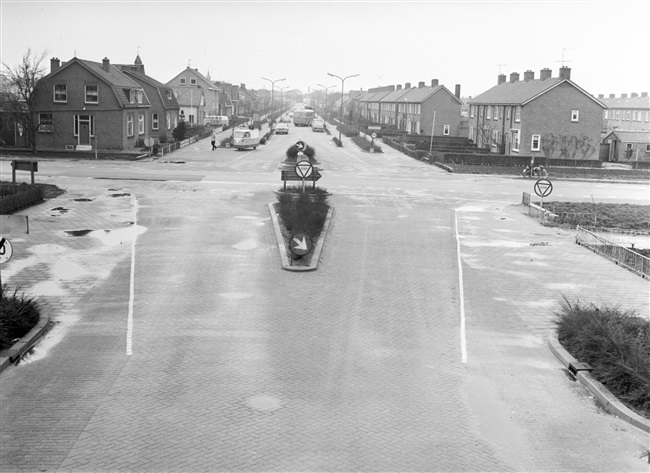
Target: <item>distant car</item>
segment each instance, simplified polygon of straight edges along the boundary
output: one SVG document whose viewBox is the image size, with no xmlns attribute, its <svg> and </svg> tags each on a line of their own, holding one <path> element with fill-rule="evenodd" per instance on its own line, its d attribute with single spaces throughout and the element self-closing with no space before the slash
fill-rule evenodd
<svg viewBox="0 0 650 473">
<path fill-rule="evenodd" d="M 292 119 L 291 118 L 289 115 L 284 115 L 286 116 L 282 117 L 282 123 L 290 123 Z"/>
<path fill-rule="evenodd" d="M 324 132 L 324 121 L 319 119 L 314 119 L 311 124 L 313 133 L 314 132 Z"/>
<path fill-rule="evenodd" d="M 277 123 L 275 126 L 275 133 L 278 134 L 288 134 L 289 132 L 289 128 L 287 124 L 285 123 Z"/>
</svg>

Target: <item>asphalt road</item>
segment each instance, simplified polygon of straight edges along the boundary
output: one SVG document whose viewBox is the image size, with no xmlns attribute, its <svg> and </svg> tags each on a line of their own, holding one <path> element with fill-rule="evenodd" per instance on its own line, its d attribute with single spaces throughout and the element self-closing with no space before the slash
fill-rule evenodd
<svg viewBox="0 0 650 473">
<path fill-rule="evenodd" d="M 501 235 L 526 232 L 561 246 L 568 235 L 539 228 L 514 207 L 534 183 L 518 178 L 452 175 L 387 149 L 385 154 L 364 154 L 349 141 L 342 150 L 331 145 L 328 135 L 290 126 L 290 135 L 277 137 L 255 151 L 215 150 L 205 140 L 161 159 L 130 163 L 43 160 L 36 179 L 68 189 L 58 200 L 30 209 L 31 235 L 15 238 L 16 257 L 3 268 L 3 280 L 20 283 L 42 297 L 53 314 L 54 328 L 24 361 L 1 374 L 1 471 L 648 471 L 642 453 L 648 436 L 599 410 L 580 386 L 568 379 L 543 343 L 553 319 L 548 296 L 556 285 L 528 297 L 526 308 L 514 301 L 536 277 L 536 263 L 505 271 L 514 246 L 491 244 Z M 334 217 L 317 272 L 297 273 L 282 271 L 267 206 L 281 186 L 278 167 L 287 148 L 300 138 L 315 148 L 325 170 L 318 184 L 331 191 Z M 647 185 L 563 181 L 556 184 L 553 199 L 648 203 Z M 638 285 L 636 277 L 615 267 L 594 286 L 614 277 Z M 465 276 L 459 280 L 457 231 L 466 236 L 461 250 Z M 101 232 L 75 238 L 65 231 L 84 228 Z M 588 287 L 575 289 L 577 295 L 593 294 Z M 608 289 L 598 286 L 595 291 L 604 298 Z"/>
</svg>

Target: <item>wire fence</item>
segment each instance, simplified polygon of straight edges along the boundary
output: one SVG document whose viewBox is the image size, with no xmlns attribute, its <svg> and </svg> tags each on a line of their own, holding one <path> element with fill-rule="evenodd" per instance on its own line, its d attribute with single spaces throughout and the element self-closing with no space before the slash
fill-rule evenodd
<svg viewBox="0 0 650 473">
<path fill-rule="evenodd" d="M 577 225 L 576 232 L 576 243 L 586 247 L 597 253 L 638 274 L 645 278 L 650 276 L 650 259 L 603 237 L 581 227 Z"/>
</svg>

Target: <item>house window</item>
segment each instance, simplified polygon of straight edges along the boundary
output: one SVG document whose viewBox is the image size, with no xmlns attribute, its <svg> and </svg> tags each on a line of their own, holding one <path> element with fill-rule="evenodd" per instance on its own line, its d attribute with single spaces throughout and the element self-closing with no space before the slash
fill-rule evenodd
<svg viewBox="0 0 650 473">
<path fill-rule="evenodd" d="M 54 87 L 54 102 L 66 103 L 67 101 L 67 86 L 64 84 L 55 84 Z"/>
<path fill-rule="evenodd" d="M 650 144 L 646 144 L 645 152 L 648 153 L 650 153 Z"/>
<path fill-rule="evenodd" d="M 625 114 L 625 120 L 628 120 L 629 122 L 630 118 L 630 111 L 626 111 Z"/>
<path fill-rule="evenodd" d="M 166 115 L 166 125 L 167 129 L 170 129 L 171 127 L 171 116 L 169 112 L 167 112 Z"/>
<path fill-rule="evenodd" d="M 632 120 L 635 121 L 637 121 L 637 111 L 633 111 L 632 117 L 633 116 Z"/>
<path fill-rule="evenodd" d="M 531 151 L 540 151 L 540 146 L 541 138 L 539 134 L 534 134 L 533 136 L 532 134 L 531 145 Z"/>
<path fill-rule="evenodd" d="M 620 111 L 616 111 L 616 120 L 620 120 Z"/>
<path fill-rule="evenodd" d="M 197 79 L 195 78 L 190 78 L 190 84 L 192 85 L 196 85 L 197 83 Z"/>
<path fill-rule="evenodd" d="M 498 107 L 499 111 L 499 119 L 502 119 L 503 117 L 503 108 L 505 107 L 500 106 Z"/>
<path fill-rule="evenodd" d="M 506 114 L 506 120 L 510 120 L 511 116 L 511 107 L 507 107 Z"/>
<path fill-rule="evenodd" d="M 98 86 L 96 85 L 88 85 L 86 86 L 85 87 L 85 103 L 96 104 L 98 103 Z"/>
<path fill-rule="evenodd" d="M 491 146 L 492 150 L 493 150 L 496 152 L 498 149 L 497 145 L 498 141 L 498 134 L 497 130 L 492 130 L 492 134 L 491 141 L 492 139 Z"/>
<path fill-rule="evenodd" d="M 486 119 L 491 119 L 491 116 L 492 106 L 487 106 L 486 109 Z"/>
<path fill-rule="evenodd" d="M 609 117 L 609 112 L 610 111 L 606 110 L 604 112 L 604 118 L 606 121 Z"/>
<path fill-rule="evenodd" d="M 631 151 L 633 150 L 633 146 L 632 143 L 627 143 L 626 145 L 626 149 L 627 151 Z"/>
<path fill-rule="evenodd" d="M 159 117 L 158 113 L 153 113 L 152 116 L 152 129 L 154 130 L 158 130 L 159 128 Z"/>
<path fill-rule="evenodd" d="M 444 125 L 443 131 L 443 135 L 449 135 L 450 133 L 450 125 Z"/>
<path fill-rule="evenodd" d="M 646 122 L 650 121 L 650 112 L 648 111 L 646 111 L 645 114 L 645 122 Z"/>
<path fill-rule="evenodd" d="M 145 130 L 145 119 L 144 114 L 139 114 L 138 121 L 138 128 L 139 134 L 144 134 Z"/>
<path fill-rule="evenodd" d="M 127 118 L 127 135 L 128 137 L 132 137 L 134 134 L 134 124 L 133 115 L 128 115 Z"/>
<path fill-rule="evenodd" d="M 481 117 L 482 119 L 483 115 L 483 107 L 481 104 L 479 107 L 479 117 Z"/>
<path fill-rule="evenodd" d="M 186 79 L 185 77 L 181 77 L 179 80 L 180 85 L 186 85 Z"/>
<path fill-rule="evenodd" d="M 515 112 L 515 122 L 520 122 L 521 120 L 521 107 L 519 106 L 517 106 Z"/>
<path fill-rule="evenodd" d="M 470 107 L 470 117 L 473 118 L 475 117 L 475 107 L 476 106 L 472 105 Z"/>
<path fill-rule="evenodd" d="M 519 152 L 520 134 L 520 130 L 512 130 L 512 150 L 515 151 Z"/>
<path fill-rule="evenodd" d="M 138 104 L 142 104 L 143 102 L 143 91 L 140 89 L 134 89 L 130 90 L 130 103 L 133 104 L 137 103 Z"/>
<path fill-rule="evenodd" d="M 167 99 L 172 99 L 172 91 L 167 89 L 166 94 Z"/>
<path fill-rule="evenodd" d="M 51 113 L 40 113 L 39 116 L 39 126 L 38 131 L 41 133 L 54 133 L 53 116 Z"/>
<path fill-rule="evenodd" d="M 579 111 L 577 110 L 572 110 L 571 113 L 571 122 L 578 122 L 579 120 Z"/>
</svg>

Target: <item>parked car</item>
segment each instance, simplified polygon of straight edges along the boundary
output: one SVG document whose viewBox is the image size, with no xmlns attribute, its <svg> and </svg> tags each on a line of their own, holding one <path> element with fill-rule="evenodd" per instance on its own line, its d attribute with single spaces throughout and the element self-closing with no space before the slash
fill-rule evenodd
<svg viewBox="0 0 650 473">
<path fill-rule="evenodd" d="M 275 126 L 275 133 L 278 134 L 288 134 L 289 132 L 289 128 L 287 124 L 282 122 L 281 123 L 277 123 Z"/>
<path fill-rule="evenodd" d="M 286 116 L 282 117 L 282 123 L 289 123 L 293 120 L 292 119 L 289 115 L 284 115 Z"/>
<path fill-rule="evenodd" d="M 313 133 L 314 132 L 324 132 L 324 121 L 320 119 L 314 119 L 311 124 Z"/>
</svg>

